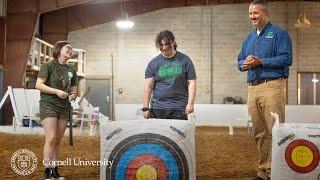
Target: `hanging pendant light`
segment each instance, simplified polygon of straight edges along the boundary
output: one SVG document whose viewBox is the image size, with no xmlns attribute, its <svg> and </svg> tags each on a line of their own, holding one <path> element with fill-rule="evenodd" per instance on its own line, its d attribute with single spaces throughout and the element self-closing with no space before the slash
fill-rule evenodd
<svg viewBox="0 0 320 180">
<path fill-rule="evenodd" d="M 134 26 L 134 22 L 130 20 L 129 21 L 128 14 L 127 12 L 123 12 L 122 7 L 122 0 L 121 1 L 120 3 L 121 7 L 121 15 L 117 22 L 116 21 L 116 26 L 120 29 L 129 29 L 133 27 Z"/>
<path fill-rule="evenodd" d="M 310 27 L 311 25 L 311 23 L 309 19 L 307 18 L 305 13 L 300 13 L 299 18 L 298 16 L 297 23 L 295 25 L 296 28 L 301 28 Z"/>
<path fill-rule="evenodd" d="M 293 25 L 297 28 L 304 28 L 309 27 L 311 26 L 311 22 L 310 21 L 307 17 L 305 12 L 303 10 L 298 16 L 297 23 L 296 23 Z M 301 9 L 303 8 L 299 8 L 299 4 L 298 0 L 296 2 L 296 8 L 297 12 Z"/>
<path fill-rule="evenodd" d="M 313 78 L 312 81 L 314 83 L 316 83 L 320 81 L 316 78 Z"/>
<path fill-rule="evenodd" d="M 125 12 L 120 13 L 122 14 L 118 21 L 116 22 L 116 26 L 120 29 L 129 29 L 133 27 L 134 26 L 134 22 L 130 20 L 129 21 L 128 14 Z"/>
</svg>

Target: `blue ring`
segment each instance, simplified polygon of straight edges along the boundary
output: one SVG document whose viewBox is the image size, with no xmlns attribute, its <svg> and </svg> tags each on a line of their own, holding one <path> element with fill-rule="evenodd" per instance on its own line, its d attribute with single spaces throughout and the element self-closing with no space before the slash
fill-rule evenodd
<svg viewBox="0 0 320 180">
<path fill-rule="evenodd" d="M 189 180 L 189 172 L 188 163 L 183 151 L 175 142 L 168 138 L 164 136 L 158 134 L 146 133 L 142 133 L 144 134 L 139 134 L 131 136 L 123 140 L 116 145 L 113 149 L 108 157 L 108 161 L 113 161 L 112 167 L 106 168 L 106 180 L 117 180 L 121 178 L 116 176 L 116 170 L 118 167 L 122 168 L 127 164 L 119 163 L 120 159 L 122 155 L 132 148 L 141 144 L 150 144 L 147 146 L 153 145 L 157 149 L 160 147 L 165 149 L 165 151 L 169 153 L 173 158 L 177 164 L 178 172 L 176 171 L 174 172 L 179 180 Z M 147 147 L 148 150 L 142 149 L 142 151 L 146 152 L 153 151 L 156 149 L 150 149 L 150 147 Z M 169 180 L 169 172 L 167 177 Z M 154 152 L 149 154 L 155 154 Z M 127 171 L 128 169 L 123 169 Z M 138 151 L 133 151 L 136 152 Z M 128 168 L 128 164 L 127 167 Z"/>
<path fill-rule="evenodd" d="M 126 176 L 126 171 L 128 167 L 129 163 L 137 157 L 144 154 L 153 155 L 159 158 L 164 161 L 166 168 L 167 166 L 168 174 L 168 179 L 171 180 L 179 180 L 179 169 L 176 161 L 174 157 L 164 148 L 158 145 L 154 144 L 140 144 L 131 148 L 124 153 L 119 159 L 118 166 L 117 165 L 116 170 L 115 174 L 117 178 L 117 180 L 125 180 Z"/>
</svg>

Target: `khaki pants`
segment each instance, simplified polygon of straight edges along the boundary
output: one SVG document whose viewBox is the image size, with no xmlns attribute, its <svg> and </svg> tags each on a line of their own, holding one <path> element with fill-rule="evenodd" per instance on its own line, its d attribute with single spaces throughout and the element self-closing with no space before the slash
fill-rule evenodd
<svg viewBox="0 0 320 180">
<path fill-rule="evenodd" d="M 280 123 L 283 123 L 285 120 L 285 114 L 286 92 L 286 79 L 278 79 L 263 83 L 254 86 L 252 85 L 248 86 L 248 110 L 252 120 L 253 126 L 253 133 L 258 151 L 259 157 L 259 170 L 258 174 L 261 178 L 266 179 L 270 177 L 271 165 L 271 150 L 272 132 L 272 128 L 274 123 L 274 119 L 269 112 L 274 112 L 279 115 Z"/>
</svg>

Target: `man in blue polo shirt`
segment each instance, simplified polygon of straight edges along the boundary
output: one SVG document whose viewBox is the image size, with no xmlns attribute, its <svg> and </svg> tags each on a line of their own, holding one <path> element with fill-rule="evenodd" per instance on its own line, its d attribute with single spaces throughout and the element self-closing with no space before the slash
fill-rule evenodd
<svg viewBox="0 0 320 180">
<path fill-rule="evenodd" d="M 292 47 L 291 40 L 287 32 L 269 21 L 268 6 L 267 2 L 264 0 L 253 0 L 249 7 L 249 17 L 254 28 L 246 38 L 243 43 L 242 48 L 238 56 L 238 69 L 241 71 L 247 71 L 248 95 L 248 110 L 253 122 L 253 132 L 259 155 L 259 170 L 257 176 L 252 179 L 259 180 L 270 179 L 271 165 L 271 147 L 272 129 L 274 122 L 274 120 L 270 113 L 271 112 L 279 113 L 280 123 L 284 123 L 285 119 L 286 89 L 286 80 L 289 75 L 289 67 L 292 63 Z"/>
</svg>

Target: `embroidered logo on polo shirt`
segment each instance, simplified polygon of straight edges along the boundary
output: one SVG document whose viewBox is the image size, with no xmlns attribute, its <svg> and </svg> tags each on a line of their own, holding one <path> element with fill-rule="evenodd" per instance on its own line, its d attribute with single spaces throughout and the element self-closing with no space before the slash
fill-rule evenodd
<svg viewBox="0 0 320 180">
<path fill-rule="evenodd" d="M 274 37 L 273 34 L 272 30 L 271 32 L 270 30 L 265 37 L 265 38 L 269 38 L 270 39 Z"/>
</svg>

